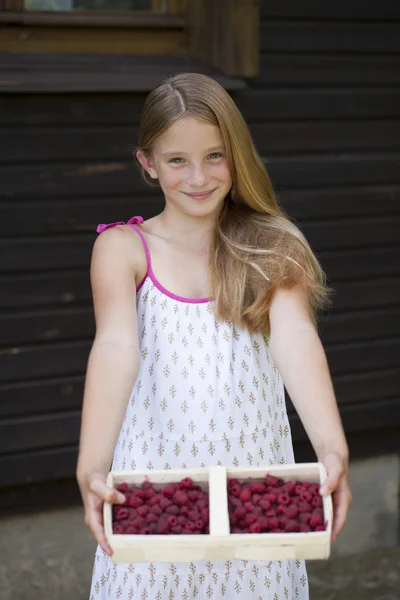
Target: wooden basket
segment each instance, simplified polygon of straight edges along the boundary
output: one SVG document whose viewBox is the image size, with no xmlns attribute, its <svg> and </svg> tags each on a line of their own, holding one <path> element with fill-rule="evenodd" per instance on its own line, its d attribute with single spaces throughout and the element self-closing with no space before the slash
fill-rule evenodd
<svg viewBox="0 0 400 600">
<path fill-rule="evenodd" d="M 288 533 L 230 534 L 227 497 L 227 479 L 232 478 L 242 480 L 263 479 L 267 473 L 286 480 L 309 481 L 320 484 L 326 479 L 326 473 L 322 463 L 306 463 L 291 465 L 279 465 L 250 468 L 228 468 L 217 466 L 209 468 L 149 471 L 110 471 L 107 480 L 107 486 L 116 487 L 122 482 L 140 484 L 147 479 L 156 486 L 179 481 L 186 477 L 192 478 L 193 482 L 209 492 L 210 514 L 210 533 L 206 535 L 142 535 L 112 534 L 112 505 L 104 502 L 104 525 L 106 538 L 113 551 L 112 559 L 114 563 L 129 562 L 188 562 L 200 560 L 228 560 L 241 559 L 252 560 L 325 559 L 329 557 L 333 510 L 331 496 L 323 498 L 324 521 L 328 523 L 326 531 L 305 533 Z"/>
</svg>

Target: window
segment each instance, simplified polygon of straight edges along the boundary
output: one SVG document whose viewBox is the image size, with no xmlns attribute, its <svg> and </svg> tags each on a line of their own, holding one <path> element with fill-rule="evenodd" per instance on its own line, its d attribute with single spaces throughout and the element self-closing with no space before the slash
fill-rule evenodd
<svg viewBox="0 0 400 600">
<path fill-rule="evenodd" d="M 188 55 L 204 63 L 218 68 L 228 76 L 253 77 L 258 73 L 259 0 L 0 0 L 0 52 L 15 53 L 116 54 L 175 56 Z"/>
</svg>

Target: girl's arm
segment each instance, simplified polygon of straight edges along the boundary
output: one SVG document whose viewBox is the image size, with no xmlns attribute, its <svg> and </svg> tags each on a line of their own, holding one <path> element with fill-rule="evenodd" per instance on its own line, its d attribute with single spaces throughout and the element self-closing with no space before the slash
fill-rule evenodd
<svg viewBox="0 0 400 600">
<path fill-rule="evenodd" d="M 136 307 L 136 278 L 140 257 L 144 254 L 139 239 L 128 227 L 116 227 L 102 233 L 97 239 L 94 246 L 91 267 L 91 278 L 96 324 L 96 333 L 93 345 L 89 356 L 84 393 L 77 475 L 85 508 L 85 521 L 104 550 L 110 552 L 104 536 L 101 508 L 104 500 L 115 502 L 125 501 L 123 495 L 108 489 L 105 482 L 132 389 L 139 371 L 140 357 L 138 341 Z"/>
<path fill-rule="evenodd" d="M 300 284 L 290 289 L 278 289 L 274 296 L 270 310 L 270 322 L 271 326 L 270 347 L 271 356 L 282 376 L 285 386 L 308 435 L 318 458 L 326 467 L 328 475 L 326 484 L 321 491 L 324 496 L 332 491 L 335 513 L 333 539 L 337 536 L 344 524 L 351 499 L 351 495 L 348 484 L 348 464 L 349 452 L 339 413 L 326 357 L 322 344 L 310 317 L 307 291 Z"/>
</svg>

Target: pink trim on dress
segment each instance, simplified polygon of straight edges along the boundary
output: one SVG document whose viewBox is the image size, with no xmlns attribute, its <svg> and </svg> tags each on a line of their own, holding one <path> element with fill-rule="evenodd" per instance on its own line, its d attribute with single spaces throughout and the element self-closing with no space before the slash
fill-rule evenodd
<svg viewBox="0 0 400 600">
<path fill-rule="evenodd" d="M 147 263 L 147 270 L 143 279 L 137 287 L 137 292 L 139 292 L 148 276 L 156 288 L 165 295 L 177 301 L 185 303 L 203 303 L 212 302 L 213 298 L 186 298 L 175 294 L 169 291 L 158 281 L 153 272 L 151 262 L 151 254 L 147 243 L 143 234 L 135 224 L 143 224 L 144 220 L 141 216 L 134 216 L 127 223 L 123 222 L 117 222 L 109 224 L 99 224 L 96 232 L 101 233 L 105 230 L 120 225 L 129 225 L 140 237 L 145 251 Z"/>
</svg>

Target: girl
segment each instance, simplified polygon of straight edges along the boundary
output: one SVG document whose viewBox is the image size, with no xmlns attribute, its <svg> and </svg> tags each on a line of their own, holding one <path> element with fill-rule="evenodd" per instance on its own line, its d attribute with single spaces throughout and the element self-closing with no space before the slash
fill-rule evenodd
<svg viewBox="0 0 400 600">
<path fill-rule="evenodd" d="M 96 335 L 89 359 L 85 388 L 77 475 L 85 510 L 85 521 L 98 543 L 89 600 L 110 598 L 166 600 L 199 598 L 308 599 L 308 583 L 303 561 L 256 562 L 242 561 L 179 563 L 146 563 L 113 565 L 103 529 L 102 502 L 122 503 L 124 495 L 107 488 L 105 481 L 110 467 L 115 470 L 181 468 L 214 465 L 254 466 L 295 462 L 284 396 L 285 384 L 317 455 L 329 474 L 321 494 L 333 493 L 335 512 L 333 539 L 337 536 L 345 521 L 351 497 L 348 484 L 348 451 L 335 399 L 325 354 L 316 330 L 315 314 L 328 300 L 322 269 L 301 232 L 292 224 L 278 204 L 268 176 L 243 119 L 232 99 L 217 82 L 201 74 L 183 74 L 170 78 L 150 94 L 144 106 L 137 158 L 145 177 L 158 182 L 165 197 L 165 210 L 145 222 L 139 215 L 126 223 L 100 224 L 92 258 L 91 274 L 96 320 Z"/>
</svg>

